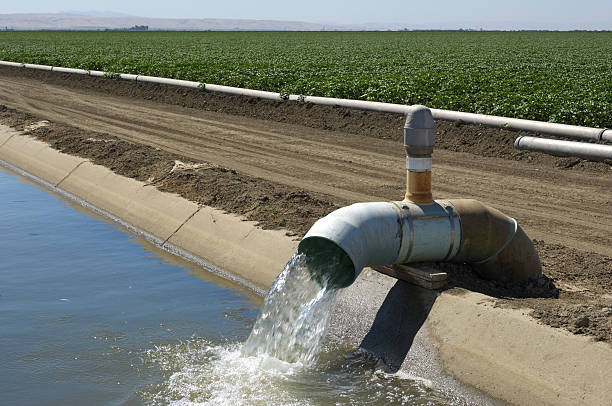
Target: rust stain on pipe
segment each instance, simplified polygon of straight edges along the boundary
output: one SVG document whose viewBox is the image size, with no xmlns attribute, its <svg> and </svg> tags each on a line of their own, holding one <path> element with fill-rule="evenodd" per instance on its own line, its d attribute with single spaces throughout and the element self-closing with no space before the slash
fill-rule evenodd
<svg viewBox="0 0 612 406">
<path fill-rule="evenodd" d="M 431 189 L 431 171 L 421 172 L 415 172 L 407 171 L 407 191 L 405 196 L 406 200 L 416 203 L 423 204 L 433 203 L 433 199 Z"/>
</svg>

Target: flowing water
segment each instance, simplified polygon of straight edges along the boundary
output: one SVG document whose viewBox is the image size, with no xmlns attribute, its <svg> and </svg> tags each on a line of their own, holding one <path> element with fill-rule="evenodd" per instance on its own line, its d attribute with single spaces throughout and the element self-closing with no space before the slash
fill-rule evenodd
<svg viewBox="0 0 612 406">
<path fill-rule="evenodd" d="M 0 404 L 5 405 L 260 405 L 376 405 L 399 404 L 424 405 L 462 404 L 461 399 L 450 399 L 428 381 L 401 373 L 389 374 L 377 358 L 332 337 L 325 337 L 325 331 L 338 291 L 338 282 L 325 277 L 329 267 L 342 268 L 345 264 L 329 255 L 314 263 L 306 253 L 294 256 L 274 284 L 257 318 L 260 299 L 243 289 L 155 248 L 143 239 L 57 195 L 49 193 L 0 167 L 0 258 Z"/>
<path fill-rule="evenodd" d="M 334 287 L 326 280 L 321 283 L 312 277 L 305 254 L 301 253 L 294 255 L 274 283 L 267 296 L 258 318 L 249 337 L 244 346 L 244 354 L 248 356 L 265 354 L 287 362 L 309 365 L 314 361 L 326 331 L 329 319 L 332 313 L 338 289 Z"/>
</svg>

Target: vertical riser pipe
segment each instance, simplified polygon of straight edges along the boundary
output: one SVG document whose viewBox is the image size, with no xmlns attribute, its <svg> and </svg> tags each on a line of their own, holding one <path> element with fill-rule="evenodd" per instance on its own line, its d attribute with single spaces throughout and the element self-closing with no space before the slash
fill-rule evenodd
<svg viewBox="0 0 612 406">
<path fill-rule="evenodd" d="M 406 122 L 404 128 L 404 145 L 407 156 L 406 162 L 407 174 L 407 188 L 405 198 L 410 201 L 423 204 L 427 204 L 433 201 L 431 190 L 431 174 L 435 132 L 435 124 L 430 109 L 424 106 L 412 106 L 406 115 Z"/>
</svg>

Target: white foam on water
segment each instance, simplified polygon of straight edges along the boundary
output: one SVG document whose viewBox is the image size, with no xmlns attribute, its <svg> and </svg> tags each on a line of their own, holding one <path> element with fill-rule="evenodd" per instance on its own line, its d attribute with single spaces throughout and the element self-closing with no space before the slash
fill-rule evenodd
<svg viewBox="0 0 612 406">
<path fill-rule="evenodd" d="M 395 378 L 403 380 L 407 380 L 412 381 L 418 383 L 427 388 L 432 389 L 436 388 L 434 382 L 430 380 L 425 378 L 419 377 L 413 374 L 400 371 L 394 373 L 380 372 L 387 378 Z"/>
<path fill-rule="evenodd" d="M 244 405 L 311 405 L 328 404 L 351 405 L 436 405 L 449 404 L 446 400 L 417 378 L 408 375 L 390 374 L 379 369 L 378 360 L 365 351 L 335 346 L 328 346 L 317 362 L 311 365 L 282 361 L 268 355 L 245 356 L 242 343 L 220 345 L 201 339 L 196 339 L 187 343 L 159 347 L 147 352 L 147 359 L 166 373 L 166 378 L 156 386 L 148 388 L 142 395 L 148 404 L 184 406 L 217 405 L 239 406 Z"/>
<path fill-rule="evenodd" d="M 304 404 L 293 399 L 289 391 L 279 390 L 279 386 L 300 368 L 300 364 L 292 364 L 264 355 L 256 357 L 243 357 L 242 346 L 238 344 L 222 346 L 204 342 L 195 344 L 195 348 L 188 346 L 183 348 L 170 346 L 158 348 L 149 354 L 152 360 L 168 371 L 172 371 L 168 379 L 151 398 L 154 404 L 187 405 L 220 405 L 279 404 L 297 405 Z"/>
</svg>

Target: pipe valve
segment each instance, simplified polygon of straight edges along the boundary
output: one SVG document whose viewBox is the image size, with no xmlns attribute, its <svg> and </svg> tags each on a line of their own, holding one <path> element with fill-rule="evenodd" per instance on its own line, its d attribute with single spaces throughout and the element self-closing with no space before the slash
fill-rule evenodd
<svg viewBox="0 0 612 406">
<path fill-rule="evenodd" d="M 417 203 L 426 204 L 433 202 L 431 190 L 431 179 L 432 157 L 435 140 L 435 126 L 431 110 L 424 106 L 416 105 L 411 107 L 406 116 L 406 122 L 404 128 L 404 145 L 407 156 L 406 162 L 407 174 L 407 191 L 404 199 Z"/>
</svg>

